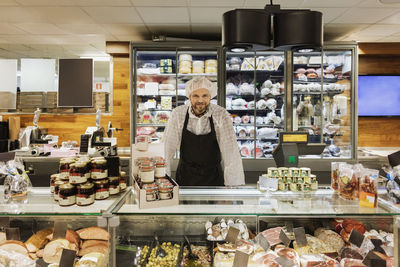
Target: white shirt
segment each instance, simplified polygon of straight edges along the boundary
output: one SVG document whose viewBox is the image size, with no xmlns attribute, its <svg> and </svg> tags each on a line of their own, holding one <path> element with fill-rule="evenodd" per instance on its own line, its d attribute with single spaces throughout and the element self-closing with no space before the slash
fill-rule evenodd
<svg viewBox="0 0 400 267">
<path fill-rule="evenodd" d="M 241 157 L 239 151 L 235 134 L 230 115 L 224 108 L 214 104 L 210 104 L 207 112 L 199 118 L 192 113 L 190 103 L 178 107 L 173 110 L 164 133 L 165 149 L 165 156 L 167 168 L 167 174 L 171 176 L 171 171 L 170 166 L 176 151 L 180 147 L 183 127 L 187 111 L 189 107 L 189 116 L 187 130 L 197 135 L 203 135 L 211 132 L 209 117 L 212 115 L 217 140 L 221 153 L 222 162 L 221 162 L 224 174 L 225 185 L 241 185 L 245 184 L 244 174 Z"/>
</svg>

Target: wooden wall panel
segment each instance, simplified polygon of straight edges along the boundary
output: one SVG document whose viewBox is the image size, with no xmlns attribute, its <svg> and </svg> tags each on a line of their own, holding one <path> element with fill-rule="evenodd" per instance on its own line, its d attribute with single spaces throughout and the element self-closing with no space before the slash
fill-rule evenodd
<svg viewBox="0 0 400 267">
<path fill-rule="evenodd" d="M 360 53 L 359 58 L 359 74 L 377 74 L 400 75 L 400 43 L 359 43 L 359 49 Z M 400 117 L 358 117 L 358 146 L 377 147 L 400 147 Z"/>
<path fill-rule="evenodd" d="M 117 132 L 114 136 L 118 138 L 118 147 L 130 147 L 130 96 L 129 89 L 130 85 L 129 78 L 129 58 L 123 57 L 125 58 L 114 58 L 113 71 L 113 110 L 112 115 L 102 115 L 101 120 L 101 125 L 106 129 L 109 120 L 112 122 L 113 127 L 119 128 L 123 128 L 123 131 Z M 80 141 L 80 135 L 83 134 L 88 126 L 95 126 L 96 122 L 96 118 L 95 115 L 80 115 L 76 114 L 68 115 L 51 115 L 43 114 L 40 118 L 39 125 L 44 128 L 48 128 L 49 135 L 50 134 L 59 136 L 60 145 L 62 141 L 73 140 Z M 33 125 L 33 115 L 20 115 L 21 119 L 21 127 Z M 2 119 L 7 119 L 9 115 L 4 115 Z"/>
</svg>

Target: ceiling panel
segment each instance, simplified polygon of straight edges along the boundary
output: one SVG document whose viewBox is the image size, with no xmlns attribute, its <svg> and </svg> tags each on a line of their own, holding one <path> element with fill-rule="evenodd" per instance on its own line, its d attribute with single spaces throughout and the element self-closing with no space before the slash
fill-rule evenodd
<svg viewBox="0 0 400 267">
<path fill-rule="evenodd" d="M 129 35 L 134 34 L 132 35 L 139 34 L 145 34 L 149 32 L 144 24 L 104 24 L 102 25 L 109 33 L 117 35 Z"/>
<path fill-rule="evenodd" d="M 137 10 L 142 18 L 145 24 L 178 24 L 185 23 L 189 24 L 189 16 L 187 8 L 173 7 L 162 7 L 164 8 L 156 7 L 138 7 Z"/>
<path fill-rule="evenodd" d="M 158 7 L 162 6 L 166 6 L 183 7 L 187 6 L 187 1 L 189 0 L 167 0 L 169 1 L 161 0 L 130 0 L 133 5 L 136 6 Z"/>
<path fill-rule="evenodd" d="M 324 40 L 335 41 L 333 40 L 338 40 L 343 37 L 360 31 L 360 30 L 364 29 L 369 26 L 371 25 L 369 24 L 349 24 L 351 25 L 343 24 L 328 24 L 324 25 Z"/>
<path fill-rule="evenodd" d="M 0 35 L 5 34 L 3 35 L 12 34 L 24 34 L 27 33 L 18 28 L 14 25 L 9 23 L 0 23 Z"/>
<path fill-rule="evenodd" d="M 178 35 L 183 34 L 181 35 L 188 36 L 190 33 L 190 26 L 187 24 L 166 24 L 164 25 L 147 25 L 151 33 L 160 34 L 164 34 L 168 36 Z"/>
<path fill-rule="evenodd" d="M 129 0 L 71 0 L 78 6 L 107 6 L 111 7 L 126 6 L 131 6 L 131 4 Z"/>
<path fill-rule="evenodd" d="M 213 8 L 212 8 L 191 7 L 190 10 L 191 23 L 196 24 L 220 24 L 222 23 L 222 19 L 223 13 L 224 13 L 230 10 L 235 9 L 235 7 Z"/>
<path fill-rule="evenodd" d="M 136 11 L 134 7 L 85 7 L 84 10 L 98 23 L 106 24 L 111 23 L 143 23 L 141 19 Z"/>
<path fill-rule="evenodd" d="M 66 32 L 62 30 L 53 24 L 45 23 L 17 23 L 16 26 L 17 27 L 31 34 L 56 34 L 54 35 L 62 34 L 66 34 Z"/>
<path fill-rule="evenodd" d="M 380 21 L 379 22 L 379 23 L 388 24 L 400 24 L 400 12 L 399 12 L 395 13 L 395 14 Z"/>
<path fill-rule="evenodd" d="M 19 4 L 29 6 L 71 6 L 75 4 L 72 1 L 68 0 L 16 0 Z"/>
<path fill-rule="evenodd" d="M 245 0 L 217 0 L 219 1 L 211 0 L 188 0 L 189 2 L 189 6 L 199 7 L 197 6 L 204 7 L 219 7 L 217 6 L 224 7 L 230 7 L 235 6 L 236 8 L 240 8 L 244 6 Z"/>
<path fill-rule="evenodd" d="M 317 11 L 322 12 L 323 16 L 323 20 L 324 24 L 329 23 L 330 23 L 343 14 L 346 10 L 346 8 L 321 8 L 317 7 L 312 9 L 315 11 Z"/>
<path fill-rule="evenodd" d="M 35 10 L 30 9 L 26 7 L 10 7 L 6 6 L 8 7 L 1 7 L 0 10 L 0 22 L 46 22 L 46 18 L 39 13 Z"/>
<path fill-rule="evenodd" d="M 359 35 L 369 35 L 384 36 L 388 36 L 394 34 L 400 33 L 400 29 L 399 25 L 393 25 L 379 24 L 375 24 L 377 25 L 372 25 L 364 29 L 357 33 Z"/>
<path fill-rule="evenodd" d="M 128 41 L 139 42 L 143 41 L 148 40 L 146 37 L 146 39 L 141 36 L 135 35 L 116 35 L 117 40 L 120 41 Z"/>
<path fill-rule="evenodd" d="M 305 0 L 301 7 L 305 8 L 318 7 L 350 7 L 354 6 L 363 1 L 364 0 Z"/>
<path fill-rule="evenodd" d="M 193 24 L 191 25 L 192 31 L 192 33 L 207 34 L 213 34 L 213 35 L 217 34 L 221 34 L 222 28 L 223 27 L 219 24 Z"/>
<path fill-rule="evenodd" d="M 396 12 L 396 9 L 380 8 L 350 8 L 340 16 L 333 21 L 331 22 L 336 23 L 371 23 L 369 24 L 375 23 L 383 19 L 392 15 Z"/>
<path fill-rule="evenodd" d="M 361 2 L 356 6 L 363 7 L 400 7 L 400 3 L 394 4 L 382 4 L 380 1 L 376 0 L 365 0 Z"/>
<path fill-rule="evenodd" d="M 274 4 L 278 4 L 282 7 L 280 8 L 298 8 L 303 2 L 303 0 L 280 0 L 278 1 L 273 1 Z M 264 5 L 270 4 L 270 1 L 266 0 L 246 0 L 244 6 L 244 7 L 249 8 L 263 8 L 266 6 Z"/>
<path fill-rule="evenodd" d="M 400 42 L 400 35 L 398 36 L 391 36 L 383 38 L 378 41 L 382 42 Z"/>
<path fill-rule="evenodd" d="M 56 26 L 64 31 L 69 33 L 72 34 L 103 34 L 107 32 L 101 25 L 95 24 L 56 24 Z"/>
<path fill-rule="evenodd" d="M 27 7 L 26 9 L 32 12 L 38 13 L 41 17 L 45 18 L 49 22 L 57 24 L 83 24 L 94 23 L 90 16 L 81 9 L 77 7 Z"/>
</svg>

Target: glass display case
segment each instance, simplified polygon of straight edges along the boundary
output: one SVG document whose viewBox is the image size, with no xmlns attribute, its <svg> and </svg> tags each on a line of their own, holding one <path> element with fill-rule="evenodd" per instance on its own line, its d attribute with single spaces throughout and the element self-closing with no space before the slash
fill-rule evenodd
<svg viewBox="0 0 400 267">
<path fill-rule="evenodd" d="M 349 159 L 354 157 L 355 135 L 354 133 L 356 116 L 355 109 L 355 93 L 357 73 L 355 67 L 355 55 L 356 51 L 355 47 L 335 45 L 326 45 L 321 52 L 293 52 L 293 131 L 307 131 L 310 135 L 310 142 L 315 143 L 325 142 L 327 146 L 322 156 L 324 158 L 342 158 Z"/>
<path fill-rule="evenodd" d="M 284 114 L 283 110 L 284 104 L 284 52 L 279 52 L 269 51 L 267 52 L 258 52 L 238 53 L 226 52 L 226 81 L 225 85 L 226 101 L 225 99 L 226 108 L 231 115 L 236 134 L 240 152 L 243 158 L 272 158 L 272 150 L 276 147 L 278 138 L 278 132 L 284 128 Z"/>
<path fill-rule="evenodd" d="M 132 121 L 131 125 L 132 129 L 132 141 L 134 142 L 135 136 L 142 135 L 149 135 L 155 140 L 159 140 L 162 136 L 171 113 L 172 109 L 179 105 L 183 105 L 188 100 L 185 94 L 185 83 L 195 77 L 199 77 L 203 76 L 218 84 L 218 61 L 219 49 L 215 43 L 207 43 L 197 46 L 192 43 L 187 44 L 183 43 L 153 44 L 155 43 L 142 43 L 140 44 L 132 44 L 132 71 L 133 75 L 132 84 Z M 217 97 L 210 102 L 217 104 Z"/>
</svg>

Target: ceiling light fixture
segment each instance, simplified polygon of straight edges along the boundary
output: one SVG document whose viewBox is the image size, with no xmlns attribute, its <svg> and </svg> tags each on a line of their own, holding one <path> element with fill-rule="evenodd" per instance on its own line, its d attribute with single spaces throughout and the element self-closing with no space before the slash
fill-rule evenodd
<svg viewBox="0 0 400 267">
<path fill-rule="evenodd" d="M 241 53 L 246 51 L 246 48 L 240 47 L 233 47 L 235 48 L 231 48 L 230 51 L 236 53 Z"/>
<path fill-rule="evenodd" d="M 310 48 L 306 49 L 298 49 L 297 51 L 301 53 L 309 53 L 314 51 L 314 49 Z"/>
</svg>

